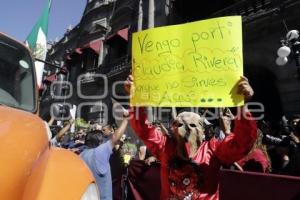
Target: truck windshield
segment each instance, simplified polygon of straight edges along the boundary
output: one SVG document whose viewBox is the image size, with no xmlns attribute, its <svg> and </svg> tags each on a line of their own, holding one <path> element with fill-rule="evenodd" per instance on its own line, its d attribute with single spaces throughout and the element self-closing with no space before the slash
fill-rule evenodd
<svg viewBox="0 0 300 200">
<path fill-rule="evenodd" d="M 33 67 L 33 62 L 30 54 L 26 48 L 17 42 L 5 36 L 0 33 L 0 104 L 8 106 L 22 109 L 31 112 L 35 110 L 35 85 Z"/>
</svg>

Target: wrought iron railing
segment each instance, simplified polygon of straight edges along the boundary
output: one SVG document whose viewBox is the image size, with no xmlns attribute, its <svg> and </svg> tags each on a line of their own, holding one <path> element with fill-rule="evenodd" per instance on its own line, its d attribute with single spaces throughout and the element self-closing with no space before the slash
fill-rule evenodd
<svg viewBox="0 0 300 200">
<path fill-rule="evenodd" d="M 123 57 L 118 59 L 113 62 L 109 63 L 105 66 L 106 68 L 106 75 L 109 77 L 111 77 L 115 75 L 119 74 L 131 68 L 131 64 L 130 59 L 128 55 L 127 55 Z"/>
<path fill-rule="evenodd" d="M 131 64 L 130 59 L 128 55 L 127 55 L 120 58 L 116 59 L 112 62 L 107 63 L 102 66 L 95 68 L 93 68 L 86 70 L 86 73 L 99 73 L 104 74 L 108 77 L 111 77 L 115 75 L 123 72 L 131 68 Z"/>
<path fill-rule="evenodd" d="M 265 10 L 272 7 L 272 0 L 243 0 L 239 2 L 234 4 L 233 5 L 216 12 L 211 16 L 217 16 L 234 15 L 238 15 L 247 16 L 253 13 L 259 12 L 261 10 Z"/>
<path fill-rule="evenodd" d="M 243 21 L 246 22 L 251 21 L 259 17 L 265 16 L 270 14 L 271 13 L 280 11 L 280 9 L 288 6 L 296 2 L 300 2 L 300 0 L 242 0 L 237 3 L 233 4 L 233 5 L 218 11 L 212 14 L 211 17 L 229 16 L 232 15 L 239 15 L 243 16 Z"/>
</svg>

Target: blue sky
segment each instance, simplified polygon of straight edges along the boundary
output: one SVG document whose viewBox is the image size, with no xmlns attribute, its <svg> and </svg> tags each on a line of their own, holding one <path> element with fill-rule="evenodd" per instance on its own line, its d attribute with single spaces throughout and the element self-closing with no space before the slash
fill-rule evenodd
<svg viewBox="0 0 300 200">
<path fill-rule="evenodd" d="M 21 41 L 24 41 L 38 19 L 41 14 L 43 9 L 47 2 L 47 0 L 5 0 L 0 2 L 0 31 L 9 35 Z M 48 40 L 55 40 L 56 37 L 61 38 L 70 24 L 74 27 L 80 20 L 82 16 L 87 0 L 52 0 L 52 6 L 50 11 L 48 33 Z"/>
</svg>

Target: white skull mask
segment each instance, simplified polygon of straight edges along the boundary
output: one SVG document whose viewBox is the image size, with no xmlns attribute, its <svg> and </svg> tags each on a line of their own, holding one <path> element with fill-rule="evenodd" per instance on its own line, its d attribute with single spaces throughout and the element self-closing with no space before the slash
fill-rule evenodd
<svg viewBox="0 0 300 200">
<path fill-rule="evenodd" d="M 204 119 L 197 114 L 192 112 L 181 112 L 176 118 L 172 125 L 172 129 L 174 133 L 177 140 L 184 139 L 186 143 L 187 142 L 191 142 L 199 144 L 203 141 L 205 137 L 204 132 Z"/>
</svg>

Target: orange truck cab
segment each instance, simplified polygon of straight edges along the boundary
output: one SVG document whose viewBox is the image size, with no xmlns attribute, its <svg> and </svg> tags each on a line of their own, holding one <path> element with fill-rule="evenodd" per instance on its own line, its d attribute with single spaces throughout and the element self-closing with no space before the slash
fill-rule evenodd
<svg viewBox="0 0 300 200">
<path fill-rule="evenodd" d="M 34 61 L 30 51 L 22 44 L 1 33 L 0 34 L 0 199 L 7 200 L 96 200 L 100 199 L 96 184 L 92 174 L 82 160 L 75 154 L 67 150 L 54 147 L 50 145 L 51 132 L 46 122 L 39 118 L 37 114 L 37 90 L 35 78 Z"/>
</svg>

